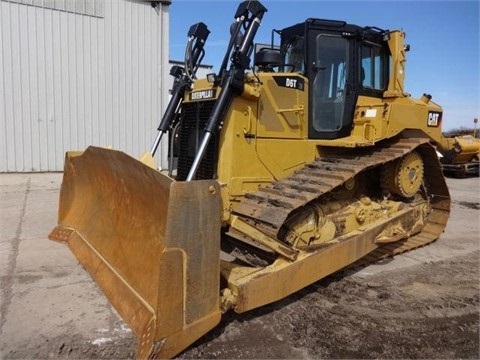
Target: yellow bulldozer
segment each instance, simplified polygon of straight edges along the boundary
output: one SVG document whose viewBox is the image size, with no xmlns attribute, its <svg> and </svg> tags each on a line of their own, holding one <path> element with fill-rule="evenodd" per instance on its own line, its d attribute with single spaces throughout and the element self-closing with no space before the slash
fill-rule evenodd
<svg viewBox="0 0 480 360">
<path fill-rule="evenodd" d="M 205 23 L 193 24 L 188 33 L 185 66 L 174 66 L 170 73 L 175 77 L 171 100 L 162 118 L 152 149 L 139 161 L 120 151 L 90 146 L 84 152 L 67 152 L 60 196 L 58 225 L 49 237 L 67 244 L 138 338 L 137 358 L 172 358 L 217 325 L 225 311 L 244 312 L 278 300 L 350 265 L 372 262 L 429 244 L 441 235 L 449 218 L 450 196 L 435 149 L 441 139 L 442 108 L 427 93 L 415 100 L 404 89 L 407 46 L 404 32 L 357 26 L 341 21 L 312 18 L 272 33 L 272 44 L 254 44 L 254 38 L 267 9 L 258 1 L 243 1 L 237 8 L 231 38 L 219 71 L 200 80 L 195 77 L 209 32 Z M 169 136 L 171 164 L 168 174 L 149 165 L 164 134 Z"/>
</svg>

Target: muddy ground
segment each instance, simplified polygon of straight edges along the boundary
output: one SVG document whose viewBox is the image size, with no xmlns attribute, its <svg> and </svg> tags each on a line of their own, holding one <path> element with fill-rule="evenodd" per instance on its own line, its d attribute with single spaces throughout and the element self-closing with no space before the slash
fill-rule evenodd
<svg viewBox="0 0 480 360">
<path fill-rule="evenodd" d="M 342 272 L 322 280 L 283 300 L 245 314 L 225 313 L 220 325 L 183 352 L 178 358 L 261 359 L 351 359 L 355 358 L 476 359 L 480 357 L 479 345 L 480 243 L 479 235 L 480 203 L 479 198 L 480 179 L 447 179 L 453 200 L 452 215 L 446 231 L 439 240 L 430 245 L 376 265 Z M 79 330 L 92 314 L 85 311 L 77 312 L 74 305 L 62 315 L 61 329 L 42 331 L 23 342 L 24 346 L 4 345 L 3 359 L 36 358 L 85 359 L 134 358 L 136 344 L 134 336 L 104 300 L 100 300 L 99 290 L 90 282 L 86 282 L 79 302 L 102 301 L 95 309 L 108 325 L 89 334 Z"/>
</svg>

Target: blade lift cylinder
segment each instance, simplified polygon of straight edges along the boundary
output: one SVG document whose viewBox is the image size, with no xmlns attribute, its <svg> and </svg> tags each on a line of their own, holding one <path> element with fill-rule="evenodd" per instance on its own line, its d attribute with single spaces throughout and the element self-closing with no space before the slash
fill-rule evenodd
<svg viewBox="0 0 480 360">
<path fill-rule="evenodd" d="M 212 135 L 219 130 L 224 115 L 234 96 L 240 94 L 244 91 L 244 82 L 245 70 L 249 68 L 249 57 L 253 48 L 253 41 L 264 14 L 267 10 L 259 1 L 246 1 L 241 3 L 236 13 L 236 26 L 233 32 L 228 51 L 227 52 L 227 57 L 233 44 L 238 43 L 231 57 L 231 65 L 229 70 L 222 75 L 223 71 L 220 71 L 221 79 L 221 91 L 213 108 L 205 129 L 203 137 L 194 159 L 188 175 L 186 181 L 190 181 L 194 180 L 198 169 L 206 150 Z M 246 29 L 244 34 L 239 33 L 242 26 Z"/>
<path fill-rule="evenodd" d="M 204 46 L 210 32 L 204 23 L 200 22 L 191 26 L 188 33 L 188 40 L 185 57 L 185 67 L 176 65 L 171 68 L 170 73 L 174 78 L 173 88 L 171 93 L 171 97 L 161 121 L 157 129 L 158 133 L 151 148 L 150 153 L 153 158 L 163 136 L 172 126 L 177 114 L 184 95 L 185 91 L 191 87 L 197 70 L 200 65 L 205 53 Z"/>
</svg>

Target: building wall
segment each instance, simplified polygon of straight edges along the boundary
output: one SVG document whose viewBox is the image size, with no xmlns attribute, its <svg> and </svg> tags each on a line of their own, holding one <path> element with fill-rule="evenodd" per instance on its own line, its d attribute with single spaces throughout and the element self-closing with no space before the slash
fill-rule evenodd
<svg viewBox="0 0 480 360">
<path fill-rule="evenodd" d="M 111 146 L 135 157 L 150 149 L 162 111 L 168 100 L 169 67 L 168 62 L 168 5 L 159 5 L 155 10 L 149 2 L 130 0 L 49 0 L 0 0 L 0 172 L 59 171 L 63 169 L 64 153 L 68 150 L 84 150 L 88 145 Z M 156 154 L 157 162 L 165 166 L 166 144 Z"/>
</svg>

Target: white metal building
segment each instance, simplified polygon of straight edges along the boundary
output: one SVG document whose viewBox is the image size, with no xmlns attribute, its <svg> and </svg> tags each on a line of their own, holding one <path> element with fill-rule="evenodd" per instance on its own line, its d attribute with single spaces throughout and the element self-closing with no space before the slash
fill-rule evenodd
<svg viewBox="0 0 480 360">
<path fill-rule="evenodd" d="M 150 149 L 162 111 L 166 106 L 170 81 L 168 57 L 169 1 L 113 0 L 0 0 L 0 172 L 62 171 L 65 150 L 84 150 L 88 145 L 111 146 L 135 157 Z M 166 143 L 157 153 L 157 161 L 166 158 Z"/>
</svg>

